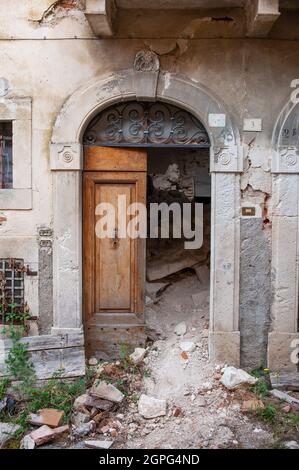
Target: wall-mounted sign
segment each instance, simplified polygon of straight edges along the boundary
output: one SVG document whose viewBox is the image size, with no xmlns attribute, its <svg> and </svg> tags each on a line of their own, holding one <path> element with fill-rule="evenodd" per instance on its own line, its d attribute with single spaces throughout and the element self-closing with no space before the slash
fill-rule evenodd
<svg viewBox="0 0 299 470">
<path fill-rule="evenodd" d="M 250 132 L 261 132 L 262 130 L 262 119 L 258 118 L 245 118 L 243 124 L 243 131 Z"/>
<path fill-rule="evenodd" d="M 225 127 L 226 123 L 226 115 L 224 114 L 216 114 L 210 113 L 208 117 L 209 125 L 211 127 L 215 127 L 220 128 Z"/>
</svg>

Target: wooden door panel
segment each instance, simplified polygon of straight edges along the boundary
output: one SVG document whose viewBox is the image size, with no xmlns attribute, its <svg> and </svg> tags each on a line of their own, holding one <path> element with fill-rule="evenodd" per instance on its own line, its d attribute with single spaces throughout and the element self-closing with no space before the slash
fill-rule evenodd
<svg viewBox="0 0 299 470">
<path fill-rule="evenodd" d="M 84 170 L 91 171 L 134 171 L 134 172 L 138 171 L 147 172 L 147 155 L 146 151 L 127 148 L 93 147 L 84 147 Z"/>
<path fill-rule="evenodd" d="M 85 171 L 83 177 L 83 304 L 84 320 L 87 354 L 103 359 L 117 357 L 120 344 L 124 342 L 132 349 L 141 343 L 144 338 L 144 321 L 143 317 L 144 299 L 145 265 L 145 239 L 119 238 L 100 238 L 96 236 L 96 225 L 102 216 L 96 213 L 96 206 L 102 202 L 111 204 L 115 207 L 116 223 L 115 229 L 118 230 L 117 221 L 117 196 L 126 195 L 127 206 L 134 202 L 146 202 L 146 171 L 105 171 Z M 116 150 L 119 158 L 121 149 L 110 149 L 110 156 Z M 101 149 L 97 149 L 97 155 L 101 154 Z M 126 168 L 131 165 L 125 164 Z M 144 161 L 144 151 L 142 157 Z"/>
<path fill-rule="evenodd" d="M 96 300 L 96 311 L 133 311 L 134 305 L 132 302 L 134 299 L 133 285 L 134 280 L 131 265 L 135 263 L 134 254 L 134 242 L 128 238 L 116 238 L 116 241 L 109 238 L 95 238 L 96 250 L 95 254 L 96 264 L 95 272 Z M 95 206 L 103 201 L 110 203 L 115 209 L 115 217 L 118 218 L 117 201 L 118 196 L 126 196 L 127 206 L 133 203 L 135 190 L 134 184 L 127 183 L 121 184 L 115 184 L 111 183 L 105 184 L 98 183 L 95 189 Z M 116 225 L 115 230 L 118 230 Z"/>
</svg>

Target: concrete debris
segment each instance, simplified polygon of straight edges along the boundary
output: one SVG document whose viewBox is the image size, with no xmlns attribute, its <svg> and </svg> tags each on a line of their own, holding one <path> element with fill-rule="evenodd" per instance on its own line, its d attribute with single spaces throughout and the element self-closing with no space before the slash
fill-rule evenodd
<svg viewBox="0 0 299 470">
<path fill-rule="evenodd" d="M 91 395 L 100 398 L 114 402 L 119 403 L 124 399 L 124 395 L 113 385 L 104 381 L 102 381 L 96 380 L 94 383 L 90 392 Z"/>
<path fill-rule="evenodd" d="M 0 448 L 4 446 L 9 440 L 11 440 L 16 432 L 20 430 L 20 426 L 15 424 L 7 423 L 1 423 L 0 421 Z"/>
<path fill-rule="evenodd" d="M 146 354 L 146 349 L 142 348 L 135 348 L 134 352 L 130 355 L 130 358 L 132 362 L 136 365 L 142 362 Z"/>
<path fill-rule="evenodd" d="M 81 409 L 82 407 L 86 405 L 86 401 L 88 398 L 88 394 L 85 394 L 78 396 L 75 400 L 73 404 L 73 409 L 76 411 Z"/>
<path fill-rule="evenodd" d="M 209 391 L 213 389 L 213 383 L 208 381 L 207 381 L 203 383 L 202 384 L 200 389 L 203 391 Z"/>
<path fill-rule="evenodd" d="M 91 440 L 87 440 L 89 441 L 84 441 L 84 444 L 88 447 L 98 449 L 108 449 L 112 446 L 113 442 L 113 441 L 92 440 Z"/>
<path fill-rule="evenodd" d="M 276 389 L 274 389 L 270 391 L 270 394 L 274 397 L 284 401 L 294 406 L 299 407 L 299 400 L 291 396 L 287 393 Z"/>
<path fill-rule="evenodd" d="M 220 381 L 227 389 L 232 390 L 236 389 L 243 386 L 254 385 L 259 380 L 250 375 L 245 371 L 241 369 L 238 369 L 232 366 L 225 368 L 224 372 Z"/>
<path fill-rule="evenodd" d="M 122 423 L 121 425 L 120 421 L 111 419 L 109 420 L 105 419 L 102 423 L 105 423 L 101 426 L 100 427 L 100 432 L 104 433 L 102 434 L 107 434 L 109 433 L 112 437 L 116 437 L 117 436 L 119 431 L 122 429 Z"/>
<path fill-rule="evenodd" d="M 7 402 L 7 397 L 3 398 L 5 399 L 0 400 L 0 412 L 4 410 L 6 408 Z"/>
<path fill-rule="evenodd" d="M 176 327 L 174 329 L 175 334 L 179 335 L 177 336 L 182 336 L 186 334 L 187 330 L 187 327 L 185 322 L 183 321 L 176 325 Z"/>
<path fill-rule="evenodd" d="M 295 441 L 288 441 L 284 443 L 284 447 L 287 449 L 299 449 L 299 444 Z"/>
<path fill-rule="evenodd" d="M 34 449 L 35 447 L 35 443 L 30 434 L 28 434 L 23 437 L 20 443 L 20 449 Z"/>
<path fill-rule="evenodd" d="M 272 387 L 272 388 L 279 389 L 283 389 L 289 391 L 299 391 L 299 376 L 298 372 L 280 372 L 278 373 L 270 373 L 270 379 Z"/>
<path fill-rule="evenodd" d="M 81 426 L 75 427 L 74 425 L 73 430 L 73 434 L 76 436 L 80 437 L 85 436 L 94 431 L 96 427 L 96 425 L 95 421 L 92 420 L 88 422 L 80 425 Z"/>
<path fill-rule="evenodd" d="M 64 417 L 64 412 L 60 410 L 54 409 L 41 409 L 38 414 L 33 414 L 32 412 L 29 416 L 29 422 L 34 425 L 40 426 L 42 425 L 46 425 L 50 427 L 55 427 L 53 428 L 60 426 L 61 423 Z"/>
<path fill-rule="evenodd" d="M 97 358 L 93 357 L 89 359 L 88 362 L 89 366 L 96 366 L 98 365 L 98 361 Z"/>
<path fill-rule="evenodd" d="M 195 351 L 196 347 L 195 343 L 191 341 L 187 341 L 187 340 L 185 341 L 181 341 L 179 344 L 180 349 L 185 352 L 190 353 Z"/>
<path fill-rule="evenodd" d="M 84 404 L 84 406 L 96 408 L 97 410 L 108 411 L 113 407 L 113 403 L 111 401 L 93 397 L 89 395 L 87 395 Z"/>
<path fill-rule="evenodd" d="M 72 422 L 76 428 L 90 421 L 90 417 L 86 414 L 81 412 L 77 412 L 72 415 Z"/>
<path fill-rule="evenodd" d="M 104 363 L 102 363 L 95 367 L 95 376 L 96 378 L 100 378 L 100 377 L 103 373 L 105 369 L 105 367 L 108 363 L 106 362 Z"/>
<path fill-rule="evenodd" d="M 144 394 L 142 394 L 139 400 L 138 405 L 138 411 L 140 415 L 147 419 L 150 419 L 166 415 L 166 400 L 162 400 L 151 397 Z"/>
</svg>

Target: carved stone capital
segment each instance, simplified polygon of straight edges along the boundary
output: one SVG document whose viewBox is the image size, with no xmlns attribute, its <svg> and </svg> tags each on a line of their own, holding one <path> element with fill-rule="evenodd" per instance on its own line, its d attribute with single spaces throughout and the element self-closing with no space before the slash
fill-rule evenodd
<svg viewBox="0 0 299 470">
<path fill-rule="evenodd" d="M 295 146 L 281 146 L 276 153 L 276 156 L 272 171 L 275 173 L 299 173 L 299 148 Z"/>
<path fill-rule="evenodd" d="M 220 147 L 215 146 L 215 147 L 211 149 L 213 153 L 211 161 L 211 172 L 242 172 L 243 168 L 242 162 L 242 156 L 239 158 L 240 153 L 242 153 L 242 149 L 235 144 L 231 145 Z"/>
<path fill-rule="evenodd" d="M 53 144 L 52 142 L 50 151 L 51 153 L 51 170 L 81 170 L 81 145 L 77 143 L 67 144 L 69 143 L 63 144 Z"/>
</svg>

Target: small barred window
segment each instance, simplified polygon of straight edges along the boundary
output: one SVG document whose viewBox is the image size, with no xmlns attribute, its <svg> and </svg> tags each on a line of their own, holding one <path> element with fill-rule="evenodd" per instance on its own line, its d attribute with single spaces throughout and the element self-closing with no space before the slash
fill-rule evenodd
<svg viewBox="0 0 299 470">
<path fill-rule="evenodd" d="M 6 259 L 0 258 L 0 314 L 4 314 L 10 311 L 23 311 L 24 307 L 24 261 L 20 259 Z"/>
<path fill-rule="evenodd" d="M 12 121 L 0 121 L 0 189 L 7 189 L 12 188 L 13 183 L 12 156 Z"/>
</svg>

